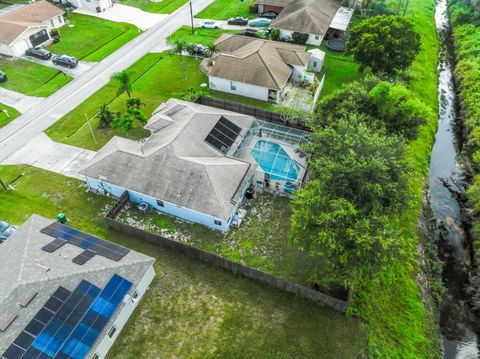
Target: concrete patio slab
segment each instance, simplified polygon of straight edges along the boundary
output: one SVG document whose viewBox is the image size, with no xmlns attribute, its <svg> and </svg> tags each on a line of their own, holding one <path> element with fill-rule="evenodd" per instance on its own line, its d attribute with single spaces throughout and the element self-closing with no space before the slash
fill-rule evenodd
<svg viewBox="0 0 480 359">
<path fill-rule="evenodd" d="M 105 10 L 104 12 L 98 13 L 94 11 L 86 9 L 77 9 L 73 12 L 81 14 L 98 17 L 109 21 L 130 23 L 145 31 L 167 17 L 169 16 L 165 14 L 157 14 L 146 12 L 140 9 L 133 7 L 119 4 L 115 4 L 114 6 Z"/>
<path fill-rule="evenodd" d="M 0 103 L 1 103 L 14 108 L 22 114 L 29 110 L 44 99 L 43 97 L 37 97 L 27 96 L 20 93 L 9 90 L 8 89 L 0 88 Z"/>
<path fill-rule="evenodd" d="M 49 138 L 46 134 L 42 133 L 29 142 L 26 146 L 1 163 L 4 164 L 29 165 L 58 173 L 70 177 L 81 179 L 84 178 L 77 172 L 97 153 L 95 152 L 76 147 L 55 142 Z"/>
<path fill-rule="evenodd" d="M 72 69 L 56 65 L 50 60 L 43 60 L 28 56 L 23 56 L 22 58 L 29 61 L 34 62 L 41 65 L 56 69 L 73 77 L 78 77 L 98 63 L 93 62 L 79 61 L 78 66 Z"/>
</svg>

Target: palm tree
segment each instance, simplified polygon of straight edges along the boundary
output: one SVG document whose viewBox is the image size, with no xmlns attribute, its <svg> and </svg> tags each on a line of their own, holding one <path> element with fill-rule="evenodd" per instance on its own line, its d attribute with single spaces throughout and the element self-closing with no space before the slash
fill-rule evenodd
<svg viewBox="0 0 480 359">
<path fill-rule="evenodd" d="M 185 39 L 183 38 L 176 38 L 172 39 L 167 42 L 172 46 L 171 52 L 175 54 L 178 54 L 180 58 L 180 65 L 183 77 L 183 80 L 186 81 L 186 77 L 185 68 L 183 61 L 183 52 L 187 50 L 189 45 Z"/>
<path fill-rule="evenodd" d="M 219 48 L 214 44 L 212 44 L 207 46 L 209 58 L 209 66 L 213 65 L 213 57 L 216 53 L 220 52 Z"/>
<path fill-rule="evenodd" d="M 112 79 L 117 81 L 119 82 L 119 86 L 117 90 L 117 95 L 118 97 L 121 93 L 126 92 L 129 99 L 130 97 L 131 99 L 132 90 L 132 86 L 130 76 L 126 71 L 120 71 L 122 72 L 115 73 L 112 75 Z"/>
</svg>

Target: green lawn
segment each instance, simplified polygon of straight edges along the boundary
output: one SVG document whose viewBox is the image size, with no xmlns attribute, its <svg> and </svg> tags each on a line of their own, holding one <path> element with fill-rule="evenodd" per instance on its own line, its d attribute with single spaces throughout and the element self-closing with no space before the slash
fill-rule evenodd
<svg viewBox="0 0 480 359">
<path fill-rule="evenodd" d="M 169 36 L 169 40 L 177 38 L 183 39 L 189 43 L 197 43 L 201 44 L 205 46 L 212 45 L 222 34 L 227 33 L 238 33 L 238 31 L 217 29 L 213 29 L 195 28 L 193 35 L 190 26 L 183 26 L 175 32 Z"/>
<path fill-rule="evenodd" d="M 12 121 L 19 116 L 20 116 L 20 113 L 15 109 L 4 104 L 0 103 L 0 128 L 6 125 L 10 122 Z M 8 113 L 8 116 L 4 111 L 5 109 Z"/>
<path fill-rule="evenodd" d="M 232 17 L 241 16 L 249 18 L 253 18 L 257 15 L 250 13 L 249 9 L 250 5 L 257 3 L 255 0 L 215 0 L 214 2 L 198 14 L 195 16 L 198 18 L 212 19 L 219 20 L 226 20 Z"/>
<path fill-rule="evenodd" d="M 190 85 L 200 90 L 200 83 L 208 83 L 207 77 L 199 70 L 200 60 L 190 57 L 184 57 L 187 81 L 183 81 L 178 55 L 150 53 L 143 57 L 127 70 L 131 75 L 133 83 L 133 97 L 139 97 L 145 104 L 144 113 L 148 116 L 163 102 L 172 97 L 180 98 Z M 109 83 L 45 131 L 54 140 L 72 145 L 95 150 L 99 149 L 114 135 L 120 135 L 124 136 L 123 132 L 108 129 L 104 130 L 98 129 L 97 121 L 92 121 L 92 126 L 95 131 L 97 143 L 95 144 L 90 133 L 88 126 L 84 126 L 85 122 L 85 114 L 90 118 L 95 115 L 100 105 L 104 103 L 110 103 L 111 110 L 122 110 L 127 98 L 125 94 L 117 98 L 117 84 L 114 80 Z M 148 136 L 148 131 L 139 128 L 129 132 L 128 137 L 136 139 Z"/>
<path fill-rule="evenodd" d="M 135 26 L 125 23 L 120 23 L 104 20 L 96 17 L 69 12 L 67 18 L 68 24 L 59 29 L 61 36 L 61 41 L 48 48 L 53 53 L 61 54 L 65 53 L 74 56 L 79 60 L 95 62 L 103 59 L 137 36 L 141 32 Z"/>
<path fill-rule="evenodd" d="M 25 60 L 17 58 L 13 60 L 0 59 L 0 70 L 6 73 L 8 77 L 8 81 L 0 84 L 1 87 L 14 91 L 19 92 L 25 95 L 43 97 L 47 97 L 72 80 L 70 76 L 66 75 L 55 69 Z"/>
<path fill-rule="evenodd" d="M 117 219 L 129 224 L 135 223 L 139 228 L 147 228 L 149 232 L 162 234 L 171 238 L 229 259 L 263 271 L 276 276 L 308 286 L 312 284 L 310 276 L 312 272 L 321 273 L 319 261 L 307 255 L 291 244 L 288 237 L 291 213 L 289 205 L 289 199 L 268 194 L 259 195 L 253 200 L 248 201 L 242 206 L 247 212 L 247 218 L 238 229 L 232 227 L 227 233 L 222 233 L 197 224 L 193 224 L 177 220 L 173 217 L 155 212 L 147 215 L 141 214 L 135 209 L 124 210 Z M 326 275 L 318 279 L 317 283 L 327 289 L 332 283 L 327 281 L 330 276 Z"/>
<path fill-rule="evenodd" d="M 102 216 L 112 203 L 112 198 L 86 193 L 83 182 L 46 171 L 25 166 L 0 166 L 0 178 L 9 185 L 13 179 L 24 173 L 13 185 L 15 189 L 7 192 L 0 192 L 0 218 L 19 225 L 34 213 L 53 218 L 59 212 L 67 213 L 71 225 L 156 258 L 155 268 L 157 275 L 139 306 L 111 350 L 108 358 L 306 358 L 356 358 L 365 345 L 365 335 L 358 320 L 347 317 L 325 307 L 231 274 L 134 238 L 124 236 L 107 228 Z"/>
<path fill-rule="evenodd" d="M 361 79 L 364 75 L 359 72 L 359 66 L 354 62 L 352 57 L 345 54 L 342 52 L 333 51 L 322 45 L 321 50 L 326 53 L 322 74 L 325 74 L 325 82 L 321 93 L 321 97 L 341 88 L 348 83 Z"/>
<path fill-rule="evenodd" d="M 148 12 L 166 14 L 170 14 L 188 2 L 188 0 L 163 0 L 159 2 L 153 2 L 150 0 L 119 0 L 120 4 L 136 7 L 144 11 Z"/>
</svg>

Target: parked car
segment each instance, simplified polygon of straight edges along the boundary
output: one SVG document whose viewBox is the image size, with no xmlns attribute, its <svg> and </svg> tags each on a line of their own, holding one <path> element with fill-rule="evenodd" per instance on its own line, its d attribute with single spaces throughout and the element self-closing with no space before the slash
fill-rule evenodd
<svg viewBox="0 0 480 359">
<path fill-rule="evenodd" d="M 257 34 L 258 30 L 250 29 L 246 29 L 244 33 L 242 34 L 245 36 L 253 37 L 257 37 Z"/>
<path fill-rule="evenodd" d="M 8 81 L 7 80 L 7 76 L 4 72 L 0 71 L 0 83 Z"/>
<path fill-rule="evenodd" d="M 11 236 L 15 231 L 16 231 L 17 227 L 9 223 L 4 221 L 0 221 L 0 243 L 1 243 Z"/>
<path fill-rule="evenodd" d="M 34 47 L 36 48 L 31 48 L 27 49 L 25 53 L 26 55 L 44 60 L 49 60 L 52 56 L 52 54 L 48 51 L 40 47 Z"/>
<path fill-rule="evenodd" d="M 220 22 L 212 20 L 203 20 L 199 22 L 199 26 L 203 28 L 216 29 L 218 29 L 222 27 L 222 25 Z"/>
<path fill-rule="evenodd" d="M 199 44 L 198 44 L 193 43 L 189 45 L 187 49 L 188 53 L 191 55 L 202 57 L 207 57 L 208 55 L 208 49 L 206 46 Z"/>
<path fill-rule="evenodd" d="M 252 20 L 249 22 L 249 26 L 254 27 L 266 27 L 270 26 L 272 20 L 264 18 L 259 18 L 257 19 Z"/>
<path fill-rule="evenodd" d="M 268 11 L 270 12 L 265 12 L 260 14 L 261 19 L 262 18 L 271 19 L 271 20 L 275 19 L 278 15 L 278 14 L 272 11 Z"/>
<path fill-rule="evenodd" d="M 248 19 L 243 17 L 236 17 L 228 19 L 227 23 L 230 25 L 235 25 L 244 26 L 248 24 Z"/>
<path fill-rule="evenodd" d="M 78 65 L 78 61 L 75 57 L 66 55 L 54 55 L 52 58 L 52 62 L 57 65 L 64 66 L 62 67 L 74 68 Z"/>
</svg>

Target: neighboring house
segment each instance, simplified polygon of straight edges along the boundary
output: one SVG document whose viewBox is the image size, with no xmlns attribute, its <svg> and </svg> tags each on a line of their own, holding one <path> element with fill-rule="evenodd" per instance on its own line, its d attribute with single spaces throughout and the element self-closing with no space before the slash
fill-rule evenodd
<svg viewBox="0 0 480 359">
<path fill-rule="evenodd" d="M 104 358 L 156 275 L 152 267 L 155 259 L 34 214 L 7 240 L 1 245 L 0 256 L 0 308 L 0 358 L 5 359 L 28 358 L 92 358 L 99 359 Z"/>
<path fill-rule="evenodd" d="M 114 5 L 114 1 L 112 0 L 60 0 L 61 3 L 69 3 L 78 8 L 85 9 L 89 9 L 95 11 L 104 11 Z"/>
<path fill-rule="evenodd" d="M 272 11 L 280 15 L 272 22 L 271 27 L 279 29 L 281 39 L 287 40 L 291 40 L 293 32 L 297 32 L 309 35 L 306 43 L 312 45 L 320 45 L 323 39 L 333 37 L 344 37 L 346 31 L 354 12 L 353 8 L 343 7 L 335 0 L 259 0 L 258 5 L 258 10 L 259 14 L 267 11 Z M 356 4 L 356 1 L 351 2 Z"/>
<path fill-rule="evenodd" d="M 306 132 L 275 124 L 266 123 L 249 116 L 180 100 L 171 99 L 156 110 L 145 127 L 153 133 L 144 143 L 114 136 L 86 165 L 80 172 L 84 175 L 91 190 L 119 198 L 126 190 L 130 200 L 135 203 L 146 203 L 155 210 L 191 222 L 201 224 L 220 231 L 227 231 L 235 216 L 247 190 L 253 183 L 258 187 L 289 194 L 301 187 L 306 171 L 307 157 L 300 149 L 300 144 L 306 141 Z"/>
<path fill-rule="evenodd" d="M 16 57 L 24 55 L 26 49 L 33 47 L 40 46 L 51 41 L 50 30 L 53 28 L 58 28 L 66 24 L 63 17 L 64 11 L 44 0 L 27 5 L 15 5 L 5 8 L 0 11 L 0 54 L 8 56 Z"/>
<path fill-rule="evenodd" d="M 274 103 L 278 100 L 281 92 L 289 81 L 313 83 L 315 75 L 312 71 L 319 71 L 318 65 L 323 59 L 316 62 L 317 66 L 313 66 L 315 60 L 311 58 L 316 54 L 306 52 L 303 46 L 274 41 L 264 40 L 238 35 L 223 34 L 215 43 L 220 52 L 213 59 L 213 65 L 208 69 L 209 85 L 212 90 L 220 91 L 258 99 Z"/>
</svg>

